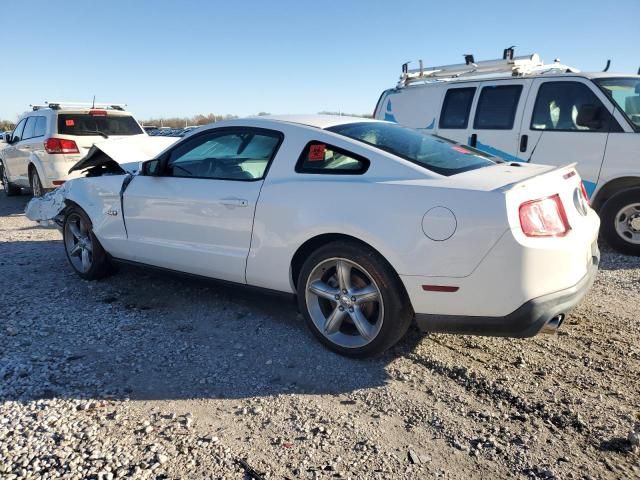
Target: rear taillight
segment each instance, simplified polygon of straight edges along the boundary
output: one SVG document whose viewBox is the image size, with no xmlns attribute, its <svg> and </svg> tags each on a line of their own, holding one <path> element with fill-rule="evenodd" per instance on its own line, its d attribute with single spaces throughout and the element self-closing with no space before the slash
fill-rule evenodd
<svg viewBox="0 0 640 480">
<path fill-rule="evenodd" d="M 66 139 L 50 138 L 45 141 L 44 147 L 47 153 L 52 154 L 68 154 L 79 153 L 79 149 L 75 141 Z"/>
<path fill-rule="evenodd" d="M 566 213 L 559 195 L 557 194 L 550 197 L 526 202 L 519 206 L 519 214 L 521 226 L 524 234 L 530 237 L 558 237 L 566 235 L 570 229 Z"/>
<path fill-rule="evenodd" d="M 587 204 L 588 205 L 590 205 L 590 200 L 583 181 L 580 184 L 580 189 L 583 197 Z"/>
<path fill-rule="evenodd" d="M 106 117 L 107 116 L 107 112 L 106 110 L 92 109 L 90 110 L 89 111 L 89 115 L 94 116 Z"/>
</svg>

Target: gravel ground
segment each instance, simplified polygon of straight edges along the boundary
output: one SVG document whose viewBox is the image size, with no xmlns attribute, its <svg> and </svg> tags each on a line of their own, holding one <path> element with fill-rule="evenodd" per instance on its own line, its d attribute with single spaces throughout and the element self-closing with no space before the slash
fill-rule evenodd
<svg viewBox="0 0 640 480">
<path fill-rule="evenodd" d="M 522 340 L 410 333 L 401 344 L 382 358 L 364 361 L 347 360 L 322 348 L 305 327 L 291 299 L 138 269 L 122 268 L 116 276 L 99 282 L 82 282 L 67 265 L 58 230 L 39 228 L 22 215 L 28 196 L 0 199 L 0 478 L 222 478 L 233 479 L 252 478 L 242 460 L 269 479 L 367 478 L 559 478 L 563 479 L 640 478 L 640 259 L 603 251 L 602 269 L 592 291 L 565 323 L 559 335 Z"/>
</svg>

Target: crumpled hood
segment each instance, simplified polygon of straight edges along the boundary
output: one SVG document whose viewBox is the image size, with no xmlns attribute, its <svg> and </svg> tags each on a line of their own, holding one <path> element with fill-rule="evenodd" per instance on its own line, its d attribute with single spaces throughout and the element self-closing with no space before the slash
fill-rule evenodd
<svg viewBox="0 0 640 480">
<path fill-rule="evenodd" d="M 156 157 L 170 146 L 180 139 L 179 137 L 135 136 L 134 137 L 114 139 L 97 142 L 89 149 L 88 153 L 69 170 L 69 173 L 103 165 L 112 162 L 116 162 L 125 171 L 131 172 L 137 170 L 139 163 Z"/>
</svg>

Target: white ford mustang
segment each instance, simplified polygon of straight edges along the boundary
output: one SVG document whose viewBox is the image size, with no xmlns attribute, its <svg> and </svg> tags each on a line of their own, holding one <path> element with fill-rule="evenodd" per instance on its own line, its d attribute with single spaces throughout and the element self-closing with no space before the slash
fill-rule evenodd
<svg viewBox="0 0 640 480">
<path fill-rule="evenodd" d="M 594 280 L 599 260 L 597 241 L 599 219 L 589 206 L 576 168 L 507 163 L 446 140 L 386 122 L 335 116 L 258 117 L 224 122 L 199 129 L 154 158 L 143 163 L 138 174 L 127 174 L 107 154 L 91 154 L 73 168 L 86 171 L 86 177 L 67 182 L 64 188 L 63 237 L 69 262 L 81 277 L 91 280 L 109 274 L 112 261 L 126 261 L 294 294 L 310 329 L 326 346 L 344 355 L 361 356 L 379 353 L 397 342 L 406 332 L 413 318 L 424 331 L 523 337 L 558 328 L 567 312 L 584 296 Z"/>
</svg>

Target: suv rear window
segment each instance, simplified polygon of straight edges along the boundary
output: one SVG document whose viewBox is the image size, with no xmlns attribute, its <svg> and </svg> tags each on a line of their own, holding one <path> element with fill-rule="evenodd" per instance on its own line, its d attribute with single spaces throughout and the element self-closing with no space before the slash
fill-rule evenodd
<svg viewBox="0 0 640 480">
<path fill-rule="evenodd" d="M 58 115 L 58 134 L 77 135 L 83 136 L 104 134 L 110 136 L 122 136 L 142 134 L 142 130 L 132 116 L 124 115 L 111 115 L 101 116 L 79 113 L 66 113 Z"/>
</svg>

